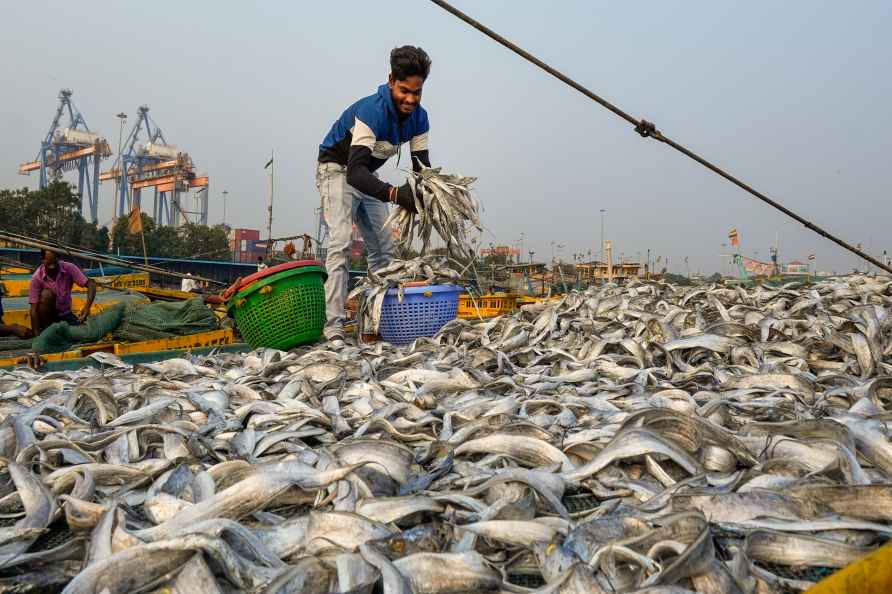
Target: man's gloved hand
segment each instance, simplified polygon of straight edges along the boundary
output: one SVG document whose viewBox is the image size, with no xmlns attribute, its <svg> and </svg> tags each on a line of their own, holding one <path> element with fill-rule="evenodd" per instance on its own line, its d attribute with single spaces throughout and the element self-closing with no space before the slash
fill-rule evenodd
<svg viewBox="0 0 892 594">
<path fill-rule="evenodd" d="M 395 203 L 413 213 L 417 213 L 415 191 L 410 182 L 408 181 L 404 184 L 396 188 L 395 197 Z M 421 196 L 418 196 L 418 200 L 422 201 Z"/>
</svg>

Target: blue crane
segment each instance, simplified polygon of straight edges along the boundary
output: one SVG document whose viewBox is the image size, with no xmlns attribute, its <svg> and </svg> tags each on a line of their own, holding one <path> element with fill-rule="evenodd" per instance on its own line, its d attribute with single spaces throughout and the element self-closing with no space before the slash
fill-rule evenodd
<svg viewBox="0 0 892 594">
<path fill-rule="evenodd" d="M 134 207 L 141 207 L 141 194 L 143 189 L 154 189 L 152 217 L 157 225 L 177 225 L 183 220 L 188 220 L 188 215 L 196 215 L 196 222 L 207 225 L 207 196 L 208 178 L 196 176 L 191 157 L 168 143 L 161 129 L 149 115 L 149 106 L 143 105 L 137 109 L 137 118 L 123 145 L 119 164 L 111 170 L 100 174 L 101 181 L 117 179 L 116 213 L 118 217 L 127 216 Z M 202 193 L 198 212 L 185 211 L 180 202 L 180 193 L 196 188 Z M 141 138 L 145 139 L 144 144 L 138 144 Z"/>
<path fill-rule="evenodd" d="M 61 89 L 58 96 L 59 104 L 49 129 L 34 160 L 20 165 L 18 169 L 19 174 L 28 175 L 34 171 L 40 171 L 39 188 L 44 189 L 53 181 L 60 180 L 64 172 L 78 170 L 77 190 L 81 200 L 81 211 L 86 218 L 88 209 L 90 220 L 95 224 L 98 220 L 99 165 L 101 160 L 111 155 L 111 151 L 106 140 L 90 130 L 83 116 L 74 106 L 71 100 L 73 92 L 69 89 Z M 67 113 L 68 119 L 67 126 L 60 130 L 61 121 Z"/>
</svg>

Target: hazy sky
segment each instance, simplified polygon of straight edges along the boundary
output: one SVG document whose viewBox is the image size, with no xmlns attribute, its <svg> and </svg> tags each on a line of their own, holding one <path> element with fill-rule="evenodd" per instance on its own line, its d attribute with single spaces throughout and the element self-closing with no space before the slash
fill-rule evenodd
<svg viewBox="0 0 892 594">
<path fill-rule="evenodd" d="M 601 208 L 606 209 L 606 235 L 629 260 L 649 249 L 670 259 L 672 269 L 684 272 L 683 258 L 689 255 L 692 271 L 718 271 L 730 227 L 740 230 L 743 254 L 765 257 L 778 234 L 782 260 L 803 259 L 815 252 L 820 269 L 850 269 L 857 260 L 660 143 L 641 139 L 626 123 L 426 1 L 154 2 L 9 2 L 0 7 L 0 187 L 36 186 L 38 178 L 17 176 L 16 165 L 33 158 L 51 120 L 61 86 L 74 89 L 73 100 L 91 126 L 117 145 L 119 111 L 133 115 L 145 103 L 170 142 L 191 154 L 200 172 L 211 175 L 211 223 L 222 221 L 221 191 L 229 190 L 228 223 L 255 229 L 265 224 L 266 179 L 262 166 L 274 148 L 277 162 L 274 235 L 315 233 L 314 167 L 319 142 L 342 109 L 386 80 L 389 49 L 401 44 L 421 44 L 434 60 L 423 101 L 431 116 L 431 160 L 448 171 L 478 176 L 477 195 L 484 205 L 485 243 L 516 243 L 524 232 L 524 251 L 535 249 L 537 260 L 551 257 L 551 241 L 566 244 L 562 257 L 598 248 Z M 890 2 L 769 1 L 557 2 L 455 0 L 456 5 L 632 114 L 654 121 L 664 133 L 725 167 L 794 210 L 876 254 L 890 250 L 892 111 Z M 101 223 L 111 219 L 113 185 L 101 188 Z M 404 175 L 391 160 L 380 172 L 395 183 Z"/>
</svg>

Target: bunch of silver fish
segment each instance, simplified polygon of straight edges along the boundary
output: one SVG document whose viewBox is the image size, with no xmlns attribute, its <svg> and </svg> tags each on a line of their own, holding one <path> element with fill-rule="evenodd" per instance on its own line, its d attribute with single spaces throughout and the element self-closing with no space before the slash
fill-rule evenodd
<svg viewBox="0 0 892 594">
<path fill-rule="evenodd" d="M 407 171 L 414 183 L 415 202 L 417 214 L 402 208 L 394 209 L 385 224 L 386 229 L 394 225 L 399 231 L 399 244 L 404 247 L 410 247 L 416 238 L 420 240 L 422 256 L 428 252 L 432 231 L 435 230 L 446 243 L 448 254 L 465 258 L 474 255 L 467 236 L 470 225 L 482 230 L 479 215 L 479 204 L 470 191 L 470 186 L 477 178 L 441 173 L 441 168 L 422 168 L 419 172 Z"/>
<path fill-rule="evenodd" d="M 461 274 L 442 262 L 443 258 L 436 256 L 421 256 L 407 260 L 394 259 L 389 265 L 374 271 L 369 271 L 349 294 L 348 298 L 359 298 L 359 308 L 357 319 L 360 334 L 367 333 L 376 334 L 379 329 L 384 299 L 388 291 L 394 288 L 397 292 L 397 299 L 401 304 L 404 298 L 405 289 L 416 284 L 449 284 L 461 281 Z"/>
<path fill-rule="evenodd" d="M 489 321 L 453 320 L 436 336 L 400 349 L 384 344 L 199 356 L 131 366 L 111 355 L 95 354 L 102 367 L 41 374 L 24 368 L 0 372 L 1 592 L 58 591 L 69 593 L 357 593 L 442 594 L 467 592 L 606 593 L 755 593 L 799 591 L 881 546 L 892 533 L 892 454 L 885 407 L 892 399 L 892 282 L 859 276 L 784 287 L 678 287 L 656 281 L 574 292 Z"/>
</svg>

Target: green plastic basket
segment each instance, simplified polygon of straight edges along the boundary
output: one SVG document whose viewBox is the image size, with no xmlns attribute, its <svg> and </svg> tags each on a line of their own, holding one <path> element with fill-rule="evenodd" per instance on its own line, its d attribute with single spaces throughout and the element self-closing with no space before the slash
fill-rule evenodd
<svg viewBox="0 0 892 594">
<path fill-rule="evenodd" d="M 274 274 L 256 281 L 233 296 L 227 304 L 228 314 L 234 319 L 243 338 L 254 348 L 265 347 L 287 350 L 301 344 L 317 341 L 320 337 L 325 324 L 325 301 L 324 282 L 327 276 L 320 266 L 303 266 Z"/>
</svg>

